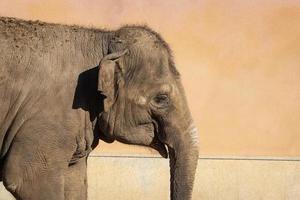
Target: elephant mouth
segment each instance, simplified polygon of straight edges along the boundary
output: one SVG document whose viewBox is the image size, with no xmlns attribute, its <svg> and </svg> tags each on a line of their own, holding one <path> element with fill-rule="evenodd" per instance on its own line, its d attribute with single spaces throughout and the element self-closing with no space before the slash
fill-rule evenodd
<svg viewBox="0 0 300 200">
<path fill-rule="evenodd" d="M 153 140 L 153 141 L 150 146 L 151 147 L 159 152 L 160 155 L 164 158 L 168 158 L 168 151 L 165 145 L 165 144 L 158 140 Z"/>
<path fill-rule="evenodd" d="M 160 130 L 157 122 L 153 120 L 151 123 L 153 124 L 154 130 L 154 135 L 155 135 L 151 144 L 150 143 L 150 147 L 151 147 L 158 151 L 160 155 L 164 158 L 168 158 L 168 153 L 169 155 L 166 145 L 158 138 L 162 138 L 163 132 L 164 131 Z"/>
</svg>

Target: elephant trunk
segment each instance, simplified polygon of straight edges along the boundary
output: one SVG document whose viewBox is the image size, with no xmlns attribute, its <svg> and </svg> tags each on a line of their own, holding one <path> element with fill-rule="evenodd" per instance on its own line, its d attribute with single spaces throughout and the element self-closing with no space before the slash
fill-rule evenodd
<svg viewBox="0 0 300 200">
<path fill-rule="evenodd" d="M 177 139 L 177 142 L 171 148 L 169 145 L 170 167 L 170 171 L 171 183 L 170 187 L 171 191 L 171 200 L 191 200 L 192 198 L 193 185 L 196 171 L 199 152 L 198 151 L 198 133 L 196 128 L 193 124 L 189 129 L 184 132 L 186 132 L 181 139 Z"/>
</svg>

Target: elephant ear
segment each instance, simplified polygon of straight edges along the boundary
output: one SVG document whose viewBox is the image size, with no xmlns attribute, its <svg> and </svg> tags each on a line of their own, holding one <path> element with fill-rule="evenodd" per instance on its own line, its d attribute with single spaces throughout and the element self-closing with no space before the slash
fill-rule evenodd
<svg viewBox="0 0 300 200">
<path fill-rule="evenodd" d="M 103 57 L 100 62 L 99 66 L 98 83 L 98 89 L 102 94 L 106 96 L 106 97 L 104 101 L 104 112 L 108 111 L 114 102 L 115 98 L 116 90 L 115 86 L 116 78 L 115 73 L 118 66 L 118 60 L 128 52 L 127 48 L 126 50 L 109 54 Z"/>
</svg>

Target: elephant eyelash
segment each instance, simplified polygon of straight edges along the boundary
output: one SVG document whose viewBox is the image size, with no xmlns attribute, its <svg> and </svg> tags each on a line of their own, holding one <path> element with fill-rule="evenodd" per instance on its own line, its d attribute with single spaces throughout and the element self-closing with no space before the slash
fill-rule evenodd
<svg viewBox="0 0 300 200">
<path fill-rule="evenodd" d="M 160 108 L 164 108 L 169 106 L 170 102 L 169 96 L 166 94 L 160 94 L 156 95 L 153 99 L 153 101 L 152 105 L 153 103 L 155 107 Z"/>
<path fill-rule="evenodd" d="M 158 102 L 164 102 L 169 100 L 168 96 L 165 94 L 160 94 L 155 97 L 154 98 L 155 101 Z"/>
</svg>

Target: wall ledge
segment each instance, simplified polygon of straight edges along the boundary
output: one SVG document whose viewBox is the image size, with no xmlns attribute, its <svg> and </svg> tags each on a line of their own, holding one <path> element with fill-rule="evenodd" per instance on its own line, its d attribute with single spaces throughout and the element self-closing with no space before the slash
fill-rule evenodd
<svg viewBox="0 0 300 200">
<path fill-rule="evenodd" d="M 199 160 L 244 160 L 263 161 L 300 161 L 300 157 L 291 157 L 285 156 L 287 157 L 281 156 L 283 157 L 269 156 L 211 156 L 201 155 L 200 157 L 199 155 Z M 116 154 L 96 153 L 91 153 L 89 157 L 111 158 L 139 158 L 144 159 L 142 158 L 157 159 L 166 159 L 156 154 Z"/>
</svg>

